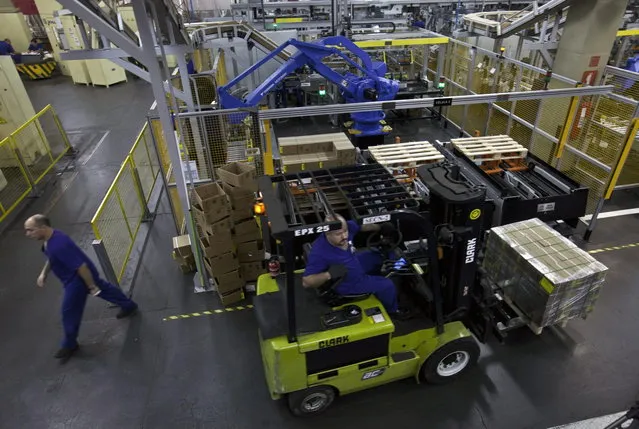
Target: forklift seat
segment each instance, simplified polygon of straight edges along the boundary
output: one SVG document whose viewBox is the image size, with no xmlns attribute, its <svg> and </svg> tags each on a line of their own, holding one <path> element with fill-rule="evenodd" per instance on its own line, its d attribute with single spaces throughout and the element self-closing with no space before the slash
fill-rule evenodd
<svg viewBox="0 0 639 429">
<path fill-rule="evenodd" d="M 354 294 L 344 295 L 337 292 L 336 288 L 341 283 L 342 279 L 336 280 L 338 281 L 330 280 L 316 289 L 316 290 L 319 297 L 325 304 L 331 307 L 337 307 L 349 303 L 365 299 L 369 297 L 371 293 Z M 311 249 L 311 243 L 305 243 L 303 246 L 304 259 L 307 264 L 308 259 Z"/>
</svg>

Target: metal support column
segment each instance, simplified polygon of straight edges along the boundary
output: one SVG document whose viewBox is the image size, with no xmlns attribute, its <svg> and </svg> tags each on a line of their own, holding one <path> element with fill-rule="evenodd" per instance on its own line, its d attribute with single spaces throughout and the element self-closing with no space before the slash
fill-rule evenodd
<svg viewBox="0 0 639 429">
<path fill-rule="evenodd" d="M 523 49 L 524 39 L 522 36 L 517 36 L 519 37 L 515 54 L 515 57 L 514 57 L 516 60 L 521 61 L 522 49 Z"/>
<path fill-rule="evenodd" d="M 444 75 L 445 69 L 444 69 L 446 58 L 447 44 L 440 44 L 438 50 L 437 68 L 436 73 L 436 78 L 438 84 L 440 78 Z M 427 62 L 426 59 L 425 62 Z"/>
<path fill-rule="evenodd" d="M 512 127 L 513 121 L 513 116 L 515 115 L 515 111 L 517 103 L 517 101 L 512 101 L 510 112 L 508 119 L 506 134 L 510 135 Z M 523 67 L 518 66 L 518 70 L 513 91 L 516 92 L 520 91 L 522 76 L 523 78 Z"/>
<path fill-rule="evenodd" d="M 182 165 L 174 128 L 173 118 L 167 104 L 160 64 L 153 49 L 148 49 L 141 52 L 140 58 L 144 60 L 143 64 L 147 67 L 151 78 L 151 84 L 162 126 L 163 133 L 166 140 L 168 152 L 175 172 L 174 176 L 177 188 L 185 218 L 198 271 L 194 277 L 195 288 L 203 288 L 207 283 L 203 274 L 204 270 L 196 233 L 191 217 L 191 208 L 188 191 L 182 169 Z M 156 41 L 151 25 L 155 20 L 151 18 L 145 1 L 137 1 L 132 3 L 142 46 L 156 46 Z M 166 61 L 164 54 L 161 61 Z M 188 71 L 182 71 L 188 76 Z M 185 87 L 186 92 L 191 93 Z"/>
<path fill-rule="evenodd" d="M 470 58 L 468 66 L 468 72 L 466 86 L 466 94 L 472 94 L 472 86 L 475 63 L 476 53 L 477 51 L 475 47 L 470 48 Z M 469 106 L 465 104 L 463 114 L 460 126 L 460 137 L 464 137 L 464 129 L 467 117 L 468 117 Z"/>
</svg>

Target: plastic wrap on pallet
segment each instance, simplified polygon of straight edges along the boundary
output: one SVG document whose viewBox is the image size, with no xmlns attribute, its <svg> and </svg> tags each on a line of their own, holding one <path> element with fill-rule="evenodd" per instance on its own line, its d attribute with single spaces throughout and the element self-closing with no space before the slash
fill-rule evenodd
<svg viewBox="0 0 639 429">
<path fill-rule="evenodd" d="M 529 317 L 532 322 L 539 327 L 554 325 L 576 317 L 585 318 L 594 308 L 608 268 L 597 261 L 570 241 L 538 219 L 532 219 L 491 229 L 486 245 L 483 265 L 489 279 L 499 285 L 503 290 L 504 295 Z"/>
</svg>

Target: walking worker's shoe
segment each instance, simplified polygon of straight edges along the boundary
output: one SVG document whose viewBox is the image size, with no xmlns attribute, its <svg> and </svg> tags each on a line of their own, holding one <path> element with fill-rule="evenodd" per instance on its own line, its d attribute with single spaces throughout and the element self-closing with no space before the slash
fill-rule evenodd
<svg viewBox="0 0 639 429">
<path fill-rule="evenodd" d="M 71 348 L 63 347 L 56 352 L 54 356 L 56 359 L 60 359 L 67 360 L 80 348 L 77 345 L 73 348 Z"/>
<path fill-rule="evenodd" d="M 117 314 L 115 318 L 120 319 L 128 317 L 136 313 L 138 309 L 138 308 L 137 304 L 135 307 L 127 309 L 122 308 Z"/>
</svg>

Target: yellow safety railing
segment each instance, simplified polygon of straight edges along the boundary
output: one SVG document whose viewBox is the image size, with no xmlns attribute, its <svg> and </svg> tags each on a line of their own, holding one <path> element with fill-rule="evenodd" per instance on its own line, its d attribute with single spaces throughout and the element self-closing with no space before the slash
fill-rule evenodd
<svg viewBox="0 0 639 429">
<path fill-rule="evenodd" d="M 152 130 L 146 122 L 134 143 L 91 221 L 92 226 L 96 239 L 101 240 L 119 282 L 122 278 L 130 256 L 133 249 L 140 226 L 149 214 L 148 205 L 153 190 L 161 170 L 153 141 Z"/>
<path fill-rule="evenodd" d="M 70 147 L 67 136 L 52 106 L 48 105 L 0 142 L 0 221 L 4 220 L 29 194 L 35 185 L 41 182 L 59 160 L 66 154 Z"/>
</svg>

